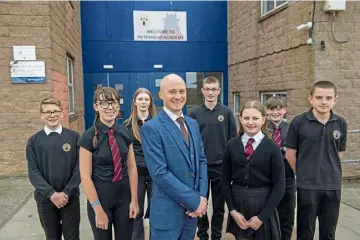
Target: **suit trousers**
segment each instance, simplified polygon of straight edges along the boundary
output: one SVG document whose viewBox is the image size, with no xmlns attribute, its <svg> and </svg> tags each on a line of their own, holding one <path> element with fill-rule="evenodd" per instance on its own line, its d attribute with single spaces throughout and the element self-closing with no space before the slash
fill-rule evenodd
<svg viewBox="0 0 360 240">
<path fill-rule="evenodd" d="M 78 196 L 74 196 L 69 200 L 68 204 L 63 207 L 59 209 L 49 200 L 45 202 L 37 202 L 38 212 L 41 224 L 45 232 L 46 238 L 48 240 L 61 240 L 63 234 L 64 240 L 79 240 L 80 211 L 80 205 Z"/>
<path fill-rule="evenodd" d="M 187 218 L 182 226 L 179 226 L 178 228 L 166 230 L 162 229 L 157 229 L 150 226 L 151 229 L 150 234 L 150 240 L 193 240 L 195 236 L 196 230 L 197 218 L 185 217 Z"/>
</svg>

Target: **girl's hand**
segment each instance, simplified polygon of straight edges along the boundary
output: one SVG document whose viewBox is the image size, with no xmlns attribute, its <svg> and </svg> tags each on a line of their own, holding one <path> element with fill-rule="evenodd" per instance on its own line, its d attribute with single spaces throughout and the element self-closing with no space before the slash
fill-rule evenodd
<svg viewBox="0 0 360 240">
<path fill-rule="evenodd" d="M 248 222 L 248 226 L 254 230 L 256 230 L 261 227 L 261 225 L 264 223 L 256 216 L 252 217 Z"/>
<path fill-rule="evenodd" d="M 231 215 L 239 227 L 243 230 L 245 230 L 249 228 L 248 223 L 243 215 L 235 210 L 233 210 L 232 212 L 231 210 Z"/>
<path fill-rule="evenodd" d="M 100 210 L 96 212 L 95 213 L 95 217 L 96 227 L 99 228 L 103 230 L 107 230 L 108 228 L 109 221 L 108 218 L 107 214 L 103 211 L 105 210 Z"/>
<path fill-rule="evenodd" d="M 133 202 L 133 200 L 130 204 L 129 209 L 129 218 L 131 218 L 135 219 L 139 213 L 139 207 L 137 202 Z"/>
</svg>

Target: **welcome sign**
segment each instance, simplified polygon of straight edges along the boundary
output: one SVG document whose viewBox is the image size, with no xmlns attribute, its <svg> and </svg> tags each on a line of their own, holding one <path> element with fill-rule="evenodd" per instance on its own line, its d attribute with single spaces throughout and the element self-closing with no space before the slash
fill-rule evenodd
<svg viewBox="0 0 360 240">
<path fill-rule="evenodd" d="M 134 39 L 136 41 L 187 41 L 187 23 L 186 12 L 160 11 L 133 11 Z"/>
</svg>

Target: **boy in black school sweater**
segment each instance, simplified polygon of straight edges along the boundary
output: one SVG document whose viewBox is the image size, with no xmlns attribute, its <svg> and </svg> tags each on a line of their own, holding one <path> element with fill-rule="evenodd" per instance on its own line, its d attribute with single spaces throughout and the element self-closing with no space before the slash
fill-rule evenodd
<svg viewBox="0 0 360 240">
<path fill-rule="evenodd" d="M 281 240 L 290 240 L 291 238 L 294 225 L 295 209 L 296 204 L 295 191 L 296 193 L 295 175 L 288 162 L 285 157 L 285 142 L 287 137 L 287 133 L 289 128 L 289 124 L 283 119 L 286 113 L 287 109 L 287 105 L 285 99 L 279 96 L 275 96 L 268 99 L 266 103 L 267 112 L 267 116 L 269 120 L 269 129 L 272 133 L 272 138 L 277 144 L 280 147 L 285 167 L 285 192 L 283 197 L 277 208 L 279 216 L 281 233 Z"/>
<path fill-rule="evenodd" d="M 335 239 L 335 232 L 338 219 L 340 203 L 342 174 L 341 165 L 341 157 L 346 149 L 347 129 L 347 124 L 345 119 L 333 113 L 332 109 L 337 100 L 337 91 L 335 86 L 332 82 L 326 81 L 319 81 L 314 84 L 309 95 L 309 101 L 312 107 L 309 111 L 295 117 L 291 122 L 288 133 L 286 144 L 286 157 L 293 170 L 296 171 L 297 181 L 297 240 L 313 239 L 317 216 L 319 221 L 319 239 L 323 240 L 330 239 Z"/>
<path fill-rule="evenodd" d="M 211 239 L 222 239 L 222 229 L 224 217 L 224 212 L 225 200 L 222 194 L 221 189 L 222 163 L 226 145 L 230 139 L 236 137 L 237 133 L 237 128 L 234 116 L 230 109 L 218 102 L 218 97 L 221 90 L 219 80 L 212 76 L 210 76 L 204 79 L 202 89 L 202 93 L 205 99 L 204 103 L 194 109 L 189 115 L 192 118 L 198 122 L 207 159 L 208 171 L 208 181 L 209 189 L 207 195 L 208 199 L 211 189 L 213 213 L 211 221 Z M 208 240 L 209 236 L 207 232 L 209 228 L 209 220 L 207 214 L 198 219 L 198 228 L 197 235 L 200 240 Z"/>
<path fill-rule="evenodd" d="M 34 195 L 37 205 L 40 221 L 48 240 L 61 240 L 62 234 L 65 240 L 79 240 L 79 234 L 80 214 L 79 191 L 80 177 L 78 163 L 78 151 L 77 142 L 79 139 L 79 134 L 71 130 L 62 127 L 60 123 L 63 117 L 62 106 L 60 101 L 55 98 L 51 97 L 43 100 L 40 105 L 40 110 L 41 118 L 45 125 L 44 129 L 31 136 L 26 147 L 26 154 L 28 162 L 28 173 L 31 184 L 35 187 L 35 191 Z"/>
</svg>

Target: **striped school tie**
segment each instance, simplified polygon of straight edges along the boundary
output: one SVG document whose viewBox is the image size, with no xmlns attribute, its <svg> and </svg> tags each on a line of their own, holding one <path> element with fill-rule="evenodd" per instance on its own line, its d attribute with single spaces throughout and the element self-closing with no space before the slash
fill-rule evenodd
<svg viewBox="0 0 360 240">
<path fill-rule="evenodd" d="M 254 138 L 249 138 L 249 139 L 246 145 L 245 146 L 245 155 L 247 159 L 248 161 L 253 153 L 254 153 L 254 149 L 252 145 L 254 142 L 255 141 Z"/>
<path fill-rule="evenodd" d="M 279 127 L 275 127 L 273 135 L 273 139 L 280 148 L 281 148 L 281 140 L 280 131 Z"/>
<path fill-rule="evenodd" d="M 122 167 L 121 160 L 121 156 L 116 140 L 114 136 L 114 129 L 109 129 L 107 133 L 108 137 L 108 142 L 111 150 L 113 161 L 114 171 L 113 182 L 116 182 L 122 179 L 122 175 L 121 173 Z"/>
</svg>

